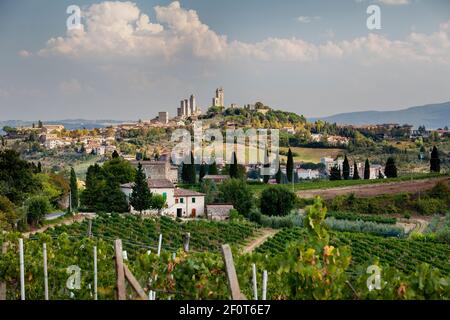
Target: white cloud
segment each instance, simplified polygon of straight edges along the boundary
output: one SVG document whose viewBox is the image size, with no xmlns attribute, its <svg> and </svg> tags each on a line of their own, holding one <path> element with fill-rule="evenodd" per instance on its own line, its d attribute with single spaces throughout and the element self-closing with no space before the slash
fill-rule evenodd
<svg viewBox="0 0 450 320">
<path fill-rule="evenodd" d="M 18 52 L 18 55 L 24 58 L 26 58 L 32 56 L 32 53 L 26 50 L 22 50 Z"/>
<path fill-rule="evenodd" d="M 256 43 L 249 43 L 238 41 L 228 41 L 226 36 L 217 34 L 201 21 L 196 11 L 182 8 L 178 0 L 166 6 L 155 6 L 156 23 L 151 23 L 149 17 L 140 11 L 136 4 L 129 2 L 107 2 L 91 5 L 84 13 L 86 22 L 85 29 L 70 32 L 64 37 L 53 38 L 49 40 L 46 47 L 39 52 L 42 56 L 54 54 L 78 58 L 92 57 L 117 59 L 123 57 L 163 58 L 167 61 L 193 57 L 210 60 L 243 59 L 254 59 L 263 61 L 304 62 L 316 61 L 320 59 L 335 59 L 348 58 L 363 63 L 389 60 L 399 62 L 424 61 L 450 64 L 450 42 L 448 35 L 450 28 L 450 22 L 441 24 L 440 30 L 432 34 L 411 33 L 405 40 L 391 40 L 385 36 L 374 34 L 345 41 L 330 41 L 318 45 L 296 38 L 269 38 Z M 384 0 L 391 3 L 404 1 Z M 164 60 L 159 59 L 158 63 Z"/>
<path fill-rule="evenodd" d="M 410 1 L 408 0 L 378 0 L 378 2 L 379 2 L 386 5 L 406 5 L 410 3 Z"/>
<path fill-rule="evenodd" d="M 301 22 L 302 23 L 310 23 L 315 20 L 320 20 L 320 17 L 318 16 L 312 16 L 314 17 L 308 16 L 299 16 L 298 18 L 297 16 L 297 21 Z"/>
</svg>

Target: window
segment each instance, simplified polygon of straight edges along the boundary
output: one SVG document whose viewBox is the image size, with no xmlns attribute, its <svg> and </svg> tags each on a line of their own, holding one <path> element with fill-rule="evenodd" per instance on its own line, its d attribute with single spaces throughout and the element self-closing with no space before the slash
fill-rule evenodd
<svg viewBox="0 0 450 320">
<path fill-rule="evenodd" d="M 177 203 L 179 203 L 179 199 L 177 197 L 175 200 L 175 203 L 179 204 Z"/>
<path fill-rule="evenodd" d="M 180 203 L 184 203 L 184 198 L 180 198 Z"/>
<path fill-rule="evenodd" d="M 196 198 L 192 198 L 192 203 L 195 203 L 196 202 Z"/>
<path fill-rule="evenodd" d="M 167 198 L 167 193 L 165 192 L 164 191 L 162 195 L 164 199 L 165 201 Z"/>
</svg>

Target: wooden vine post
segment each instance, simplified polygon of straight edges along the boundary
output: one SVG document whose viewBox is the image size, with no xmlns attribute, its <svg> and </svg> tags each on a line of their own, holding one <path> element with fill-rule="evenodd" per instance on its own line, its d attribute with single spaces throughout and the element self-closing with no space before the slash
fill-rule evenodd
<svg viewBox="0 0 450 320">
<path fill-rule="evenodd" d="M 6 300 L 6 284 L 5 282 L 1 282 L 0 285 L 0 301 L 2 300 Z M 2 247 L 2 255 L 5 255 L 7 252 L 8 244 L 7 242 L 3 242 Z"/>
<path fill-rule="evenodd" d="M 247 300 L 244 294 L 241 293 L 239 284 L 232 255 L 230 245 L 226 244 L 221 247 L 227 278 L 232 300 Z"/>
<path fill-rule="evenodd" d="M 116 278 L 117 300 L 126 300 L 126 289 L 125 280 L 127 280 L 130 284 L 133 289 L 138 295 L 142 300 L 148 300 L 147 296 L 137 280 L 123 261 L 123 257 L 122 242 L 120 239 L 115 239 L 115 258 L 116 274 Z"/>
</svg>

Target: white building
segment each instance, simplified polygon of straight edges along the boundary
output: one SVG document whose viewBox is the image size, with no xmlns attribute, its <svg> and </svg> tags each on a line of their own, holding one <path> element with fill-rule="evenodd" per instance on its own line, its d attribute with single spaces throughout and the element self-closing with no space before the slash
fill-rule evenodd
<svg viewBox="0 0 450 320">
<path fill-rule="evenodd" d="M 151 193 L 163 196 L 166 200 L 166 207 L 162 210 L 161 214 L 174 217 L 187 218 L 205 217 L 205 194 L 190 190 L 178 188 L 168 179 L 148 179 L 148 186 Z M 121 185 L 121 190 L 125 193 L 128 202 L 132 191 L 133 183 L 130 183 Z M 148 210 L 150 211 L 143 212 L 146 214 L 156 214 L 156 211 Z M 131 207 L 132 214 L 137 212 Z"/>
<path fill-rule="evenodd" d="M 320 173 L 319 170 L 305 169 L 300 168 L 298 169 L 297 170 L 297 174 L 299 179 L 310 180 L 314 179 L 318 179 L 320 177 Z"/>
</svg>

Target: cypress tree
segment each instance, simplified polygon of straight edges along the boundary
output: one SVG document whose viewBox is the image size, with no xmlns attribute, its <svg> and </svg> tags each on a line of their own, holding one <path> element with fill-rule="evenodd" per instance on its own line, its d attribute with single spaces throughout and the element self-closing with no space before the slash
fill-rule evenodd
<svg viewBox="0 0 450 320">
<path fill-rule="evenodd" d="M 263 170 L 269 170 L 270 166 L 269 159 L 269 152 L 267 148 L 266 147 L 266 152 L 265 156 L 264 163 L 263 167 L 266 168 Z M 267 184 L 270 179 L 270 174 L 267 174 L 263 175 L 263 182 Z"/>
<path fill-rule="evenodd" d="M 237 157 L 235 152 L 233 152 L 232 158 L 232 162 L 229 167 L 229 174 L 231 178 L 238 178 L 238 170 Z"/>
<path fill-rule="evenodd" d="M 279 167 L 277 172 L 275 176 L 275 177 L 277 184 L 280 184 L 282 181 L 282 176 L 281 165 L 279 162 Z"/>
<path fill-rule="evenodd" d="M 438 150 L 436 146 L 434 146 L 432 152 L 431 151 L 430 164 L 430 172 L 435 172 L 439 173 L 440 171 L 440 162 Z"/>
<path fill-rule="evenodd" d="M 79 197 L 78 196 L 78 192 L 77 179 L 76 174 L 72 166 L 70 174 L 70 183 L 71 199 L 71 203 L 72 209 L 74 209 L 78 208 L 78 201 Z M 40 167 L 40 163 L 39 162 L 38 167 Z"/>
<path fill-rule="evenodd" d="M 390 157 L 389 157 L 386 163 L 385 170 L 385 176 L 388 178 L 393 178 L 397 177 L 397 169 L 394 158 Z"/>
<path fill-rule="evenodd" d="M 356 162 L 354 162 L 353 178 L 353 180 L 359 180 L 360 178 Z"/>
<path fill-rule="evenodd" d="M 291 149 L 289 148 L 287 157 L 286 172 L 288 182 L 292 182 L 293 175 L 294 165 L 293 157 Z"/>
<path fill-rule="evenodd" d="M 200 167 L 199 178 L 199 182 L 202 182 L 203 181 L 203 177 L 205 176 L 208 171 L 207 165 L 204 163 L 202 163 Z"/>
<path fill-rule="evenodd" d="M 364 173 L 364 179 L 366 180 L 370 179 L 370 164 L 368 159 L 367 158 L 365 162 Z"/>
<path fill-rule="evenodd" d="M 342 172 L 344 180 L 348 180 L 350 176 L 350 168 L 348 159 L 346 155 L 345 155 L 343 164 L 343 168 Z"/>
<path fill-rule="evenodd" d="M 138 211 L 142 214 L 142 211 L 146 210 L 150 208 L 152 203 L 151 200 L 151 193 L 148 187 L 147 180 L 141 164 L 139 161 L 138 167 L 136 171 L 135 179 L 131 195 L 130 196 L 130 203 L 133 208 Z"/>
<path fill-rule="evenodd" d="M 188 164 L 189 179 L 189 183 L 191 184 L 195 184 L 196 182 L 196 173 L 194 157 L 193 153 L 191 151 L 191 160 L 189 166 Z"/>
<path fill-rule="evenodd" d="M 42 171 L 42 165 L 40 161 L 39 160 L 37 167 L 38 173 L 41 173 Z M 73 168 L 72 169 L 73 171 Z"/>
</svg>

